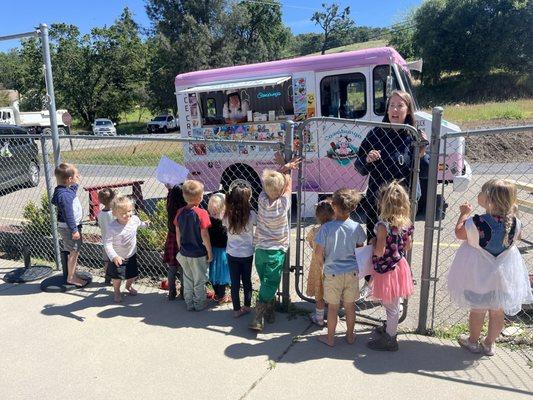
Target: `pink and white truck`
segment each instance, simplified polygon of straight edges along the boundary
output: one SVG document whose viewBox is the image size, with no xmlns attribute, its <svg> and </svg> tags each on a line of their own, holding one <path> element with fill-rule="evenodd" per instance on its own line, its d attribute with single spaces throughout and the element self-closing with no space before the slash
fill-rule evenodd
<svg viewBox="0 0 533 400">
<path fill-rule="evenodd" d="M 400 89 L 410 93 L 415 101 L 417 125 L 431 137 L 431 115 L 419 110 L 412 88 L 409 65 L 394 48 L 384 47 L 341 53 L 297 58 L 186 73 L 175 76 L 175 87 L 182 136 L 187 138 L 245 140 L 283 140 L 286 121 L 291 120 L 297 123 L 311 117 L 333 117 L 381 122 L 385 113 L 387 95 L 390 89 Z M 209 191 L 218 190 L 234 179 L 245 179 L 253 184 L 258 182 L 262 169 L 269 166 L 267 160 L 273 158 L 266 156 L 259 146 L 242 145 L 228 146 L 193 144 L 185 152 L 185 164 L 195 178 L 203 181 Z M 368 129 L 353 129 L 350 124 L 333 124 L 327 128 L 322 126 L 309 134 L 310 139 L 306 141 L 306 161 L 320 165 L 312 190 L 324 193 L 333 192 L 342 182 L 353 182 L 355 187 L 364 180 L 353 167 L 353 161 L 338 163 L 326 154 L 333 141 L 338 152 L 356 152 Z M 469 180 L 469 168 L 464 158 L 464 138 L 447 141 L 446 157 L 440 164 L 441 179 L 453 182 L 455 190 L 465 190 Z M 461 131 L 459 126 L 443 121 L 441 133 Z M 331 176 L 342 176 L 343 180 L 332 180 Z"/>
</svg>

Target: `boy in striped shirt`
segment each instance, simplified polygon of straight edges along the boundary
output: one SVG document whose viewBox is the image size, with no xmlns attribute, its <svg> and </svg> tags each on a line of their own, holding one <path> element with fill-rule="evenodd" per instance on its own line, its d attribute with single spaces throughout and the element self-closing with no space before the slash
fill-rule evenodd
<svg viewBox="0 0 533 400">
<path fill-rule="evenodd" d="M 264 170 L 262 175 L 263 189 L 258 198 L 258 204 L 257 223 L 254 240 L 255 246 L 255 264 L 260 280 L 260 288 L 253 319 L 249 326 L 251 330 L 262 331 L 265 318 L 268 323 L 273 323 L 275 318 L 275 296 L 281 279 L 285 257 L 289 244 L 289 227 L 288 212 L 291 206 L 292 185 L 291 172 L 301 161 L 295 158 L 281 167 L 280 171 Z"/>
</svg>

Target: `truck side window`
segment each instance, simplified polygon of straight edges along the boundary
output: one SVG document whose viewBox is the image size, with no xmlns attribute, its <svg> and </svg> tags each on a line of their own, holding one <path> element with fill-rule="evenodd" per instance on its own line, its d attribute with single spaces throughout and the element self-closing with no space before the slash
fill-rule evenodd
<svg viewBox="0 0 533 400">
<path fill-rule="evenodd" d="M 367 110 L 366 93 L 366 80 L 364 74 L 360 73 L 351 73 L 349 74 L 335 75 L 324 77 L 321 81 L 320 86 L 321 108 L 321 115 L 326 116 L 353 119 L 361 118 L 365 116 Z"/>
<path fill-rule="evenodd" d="M 384 115 L 386 111 L 386 103 L 387 99 L 386 94 L 386 88 L 387 76 L 389 75 L 390 69 L 389 65 L 379 65 L 374 68 L 373 73 L 373 93 L 374 113 L 377 115 Z M 393 79 L 392 90 L 399 89 L 399 85 L 393 69 L 392 72 L 392 77 Z"/>
</svg>

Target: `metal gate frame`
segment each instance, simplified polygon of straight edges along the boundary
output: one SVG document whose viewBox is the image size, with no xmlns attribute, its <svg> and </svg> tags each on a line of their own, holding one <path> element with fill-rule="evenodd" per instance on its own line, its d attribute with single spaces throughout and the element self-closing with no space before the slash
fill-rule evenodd
<svg viewBox="0 0 533 400">
<path fill-rule="evenodd" d="M 305 226 L 302 222 L 302 211 L 303 203 L 301 199 L 305 179 L 303 171 L 303 165 L 305 161 L 304 142 L 304 128 L 314 122 L 331 123 L 338 123 L 371 128 L 377 127 L 397 129 L 403 129 L 410 133 L 415 139 L 414 143 L 414 147 L 419 149 L 423 146 L 424 139 L 419 131 L 410 125 L 378 122 L 327 117 L 315 117 L 304 120 L 297 126 L 295 137 L 299 139 L 298 155 L 302 160 L 298 170 L 297 197 L 297 215 L 295 259 L 295 264 L 292 268 L 295 273 L 295 288 L 296 292 L 301 299 L 310 302 L 314 304 L 315 300 L 306 296 L 303 292 L 300 284 L 303 279 L 304 270 L 303 259 L 303 251 L 305 238 L 302 237 L 302 230 Z M 417 199 L 417 184 L 419 180 L 420 164 L 420 151 L 414 151 L 411 180 L 410 196 L 411 202 L 411 221 L 415 221 L 418 200 Z M 365 322 L 372 325 L 385 322 L 382 319 L 376 318 L 357 311 L 356 315 L 371 322 Z M 403 322 L 407 316 L 408 304 L 408 299 L 402 299 L 403 310 L 399 322 Z M 412 250 L 407 253 L 407 259 L 409 263 L 411 262 Z"/>
</svg>

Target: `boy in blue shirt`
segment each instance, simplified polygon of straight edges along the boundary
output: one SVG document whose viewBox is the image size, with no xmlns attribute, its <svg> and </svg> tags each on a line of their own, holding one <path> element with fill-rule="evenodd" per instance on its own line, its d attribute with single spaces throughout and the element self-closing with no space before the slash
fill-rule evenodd
<svg viewBox="0 0 533 400">
<path fill-rule="evenodd" d="M 315 252 L 316 259 L 323 263 L 324 283 L 324 298 L 328 305 L 327 334 L 319 337 L 320 341 L 330 346 L 334 346 L 334 338 L 337 322 L 337 316 L 341 300 L 343 302 L 346 313 L 346 322 L 347 328 L 346 339 L 349 344 L 353 344 L 355 340 L 354 328 L 355 324 L 355 302 L 359 297 L 358 276 L 358 269 L 354 248 L 363 246 L 366 240 L 366 235 L 362 227 L 350 218 L 350 213 L 354 211 L 361 198 L 360 194 L 350 189 L 339 189 L 332 195 L 332 205 L 334 212 L 334 219 L 322 225 L 315 238 L 316 247 Z"/>
<path fill-rule="evenodd" d="M 83 213 L 81 204 L 76 194 L 79 186 L 80 176 L 78 169 L 73 164 L 61 163 L 54 171 L 57 183 L 51 202 L 57 207 L 58 230 L 62 240 L 63 252 L 68 252 L 67 265 L 68 272 L 67 279 L 67 283 L 78 287 L 82 287 L 88 283 L 79 278 L 75 273 L 80 249 L 82 245 L 81 224 Z"/>
</svg>

